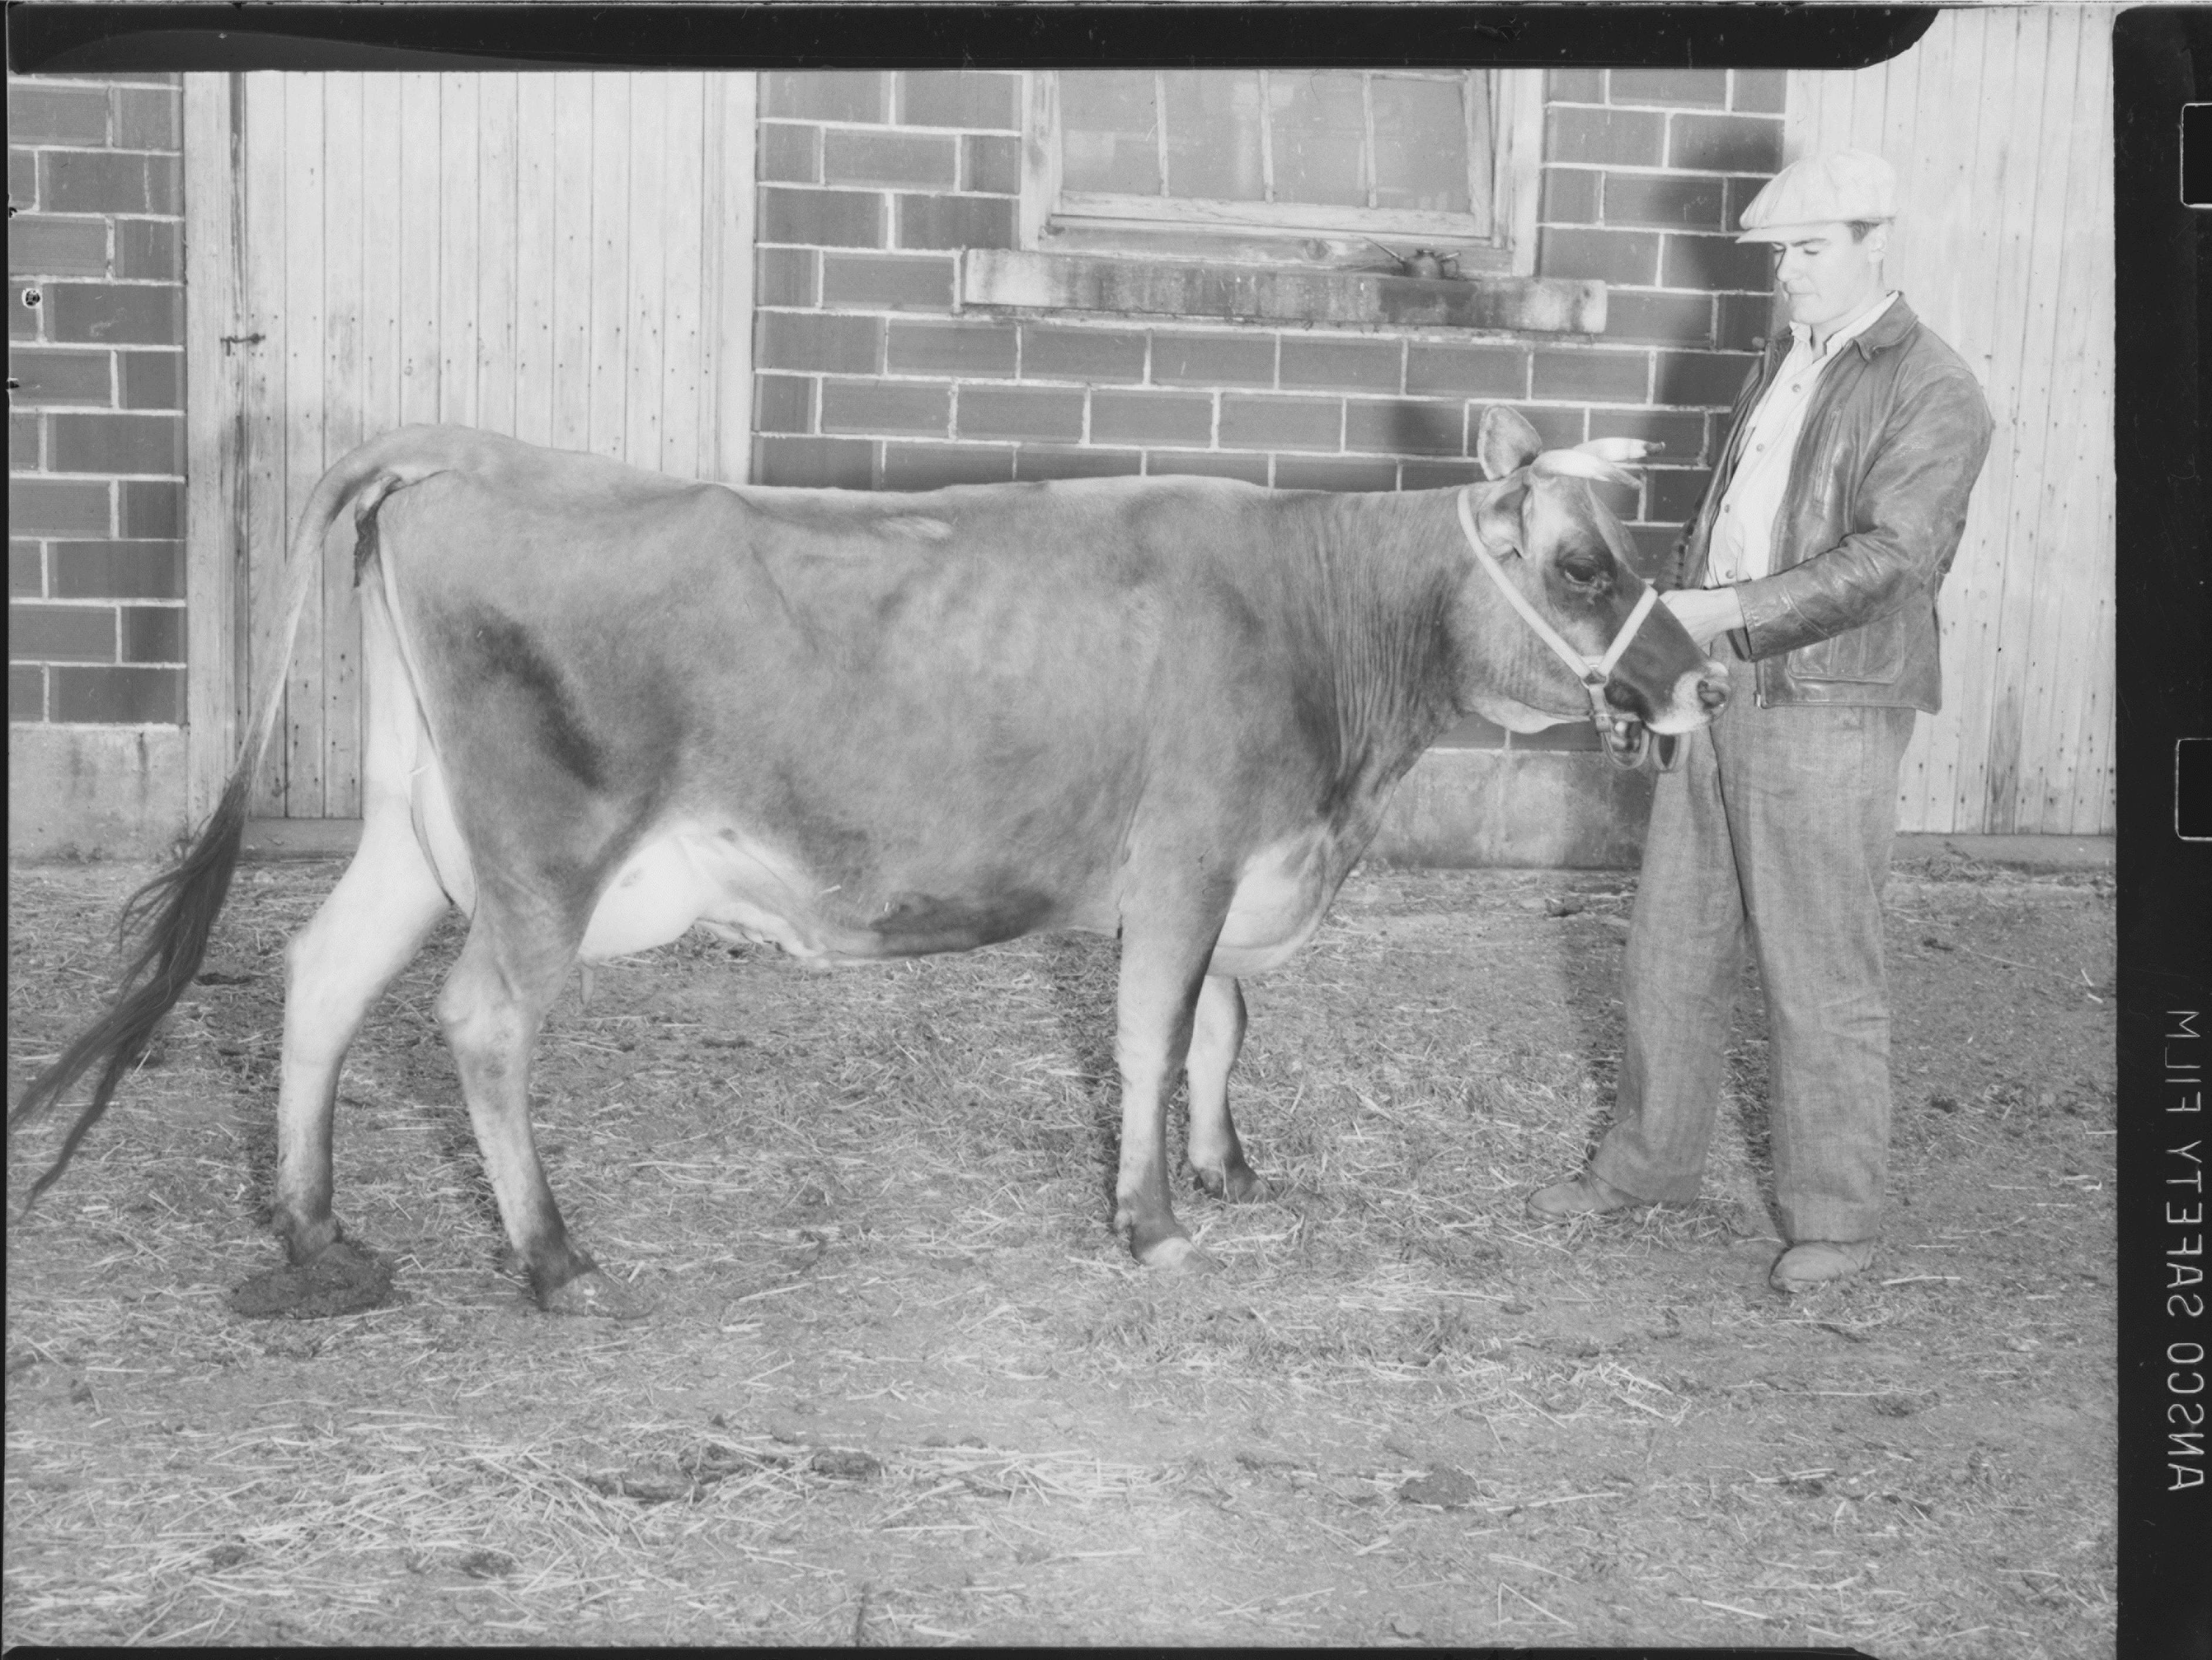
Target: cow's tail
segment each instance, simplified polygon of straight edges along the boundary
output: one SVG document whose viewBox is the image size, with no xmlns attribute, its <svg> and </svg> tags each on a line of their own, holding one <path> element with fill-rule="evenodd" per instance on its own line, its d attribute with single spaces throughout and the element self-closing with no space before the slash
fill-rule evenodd
<svg viewBox="0 0 2212 1660">
<path fill-rule="evenodd" d="M 225 902 L 242 842 L 248 794 L 273 737 L 300 621 L 313 588 L 325 537 L 348 504 L 365 527 L 377 503 L 393 488 L 441 469 L 422 458 L 420 433 L 402 432 L 356 450 L 328 471 L 313 492 L 289 544 L 283 630 L 263 643 L 259 669 L 261 691 L 250 732 L 215 811 L 174 865 L 136 891 L 125 903 L 119 927 L 125 961 L 117 995 L 108 1008 L 30 1084 L 8 1118 L 9 1130 L 51 1109 L 88 1070 L 100 1069 L 91 1098 L 75 1121 L 53 1162 L 31 1187 L 25 1210 L 64 1171 L 88 1132 L 103 1116 L 120 1081 L 139 1063 L 157 1026 L 199 971 L 215 921 Z"/>
</svg>

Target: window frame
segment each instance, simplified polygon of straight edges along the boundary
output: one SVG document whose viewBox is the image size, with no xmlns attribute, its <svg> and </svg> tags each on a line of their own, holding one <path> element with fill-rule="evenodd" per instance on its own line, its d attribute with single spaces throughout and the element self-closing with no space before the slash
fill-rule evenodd
<svg viewBox="0 0 2212 1660">
<path fill-rule="evenodd" d="M 1472 234 L 1462 216 L 1428 210 L 1346 208 L 1083 193 L 1072 209 L 1064 202 L 1058 70 L 1024 72 L 1022 177 L 1018 213 L 1020 246 L 1036 252 L 1134 256 L 1153 259 L 1374 269 L 1380 243 L 1404 253 L 1417 245 L 1455 255 L 1467 275 L 1531 276 L 1535 271 L 1537 203 L 1540 183 L 1543 111 L 1542 70 L 1470 70 L 1492 75 L 1492 231 Z"/>
</svg>

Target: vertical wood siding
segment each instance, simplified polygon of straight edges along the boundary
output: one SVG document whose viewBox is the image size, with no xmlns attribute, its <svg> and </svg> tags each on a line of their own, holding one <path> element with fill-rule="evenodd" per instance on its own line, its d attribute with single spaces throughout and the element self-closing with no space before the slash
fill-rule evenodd
<svg viewBox="0 0 2212 1660">
<path fill-rule="evenodd" d="M 1923 318 L 1964 356 L 1982 381 L 1996 427 L 1958 558 L 1941 594 L 1945 708 L 1918 726 L 1901 791 L 1900 827 L 1936 832 L 2108 834 L 2113 830 L 2112 164 L 2109 7 L 2057 5 L 1946 11 L 1912 51 L 1868 71 L 1791 75 L 1788 156 L 1849 144 L 1880 152 L 1899 169 L 1901 202 L 1886 271 Z"/>
<path fill-rule="evenodd" d="M 410 422 L 466 423 L 688 477 L 742 480 L 749 461 L 754 76 L 692 74 L 257 74 L 188 76 L 192 506 L 194 718 L 194 812 L 211 805 L 255 690 L 237 618 L 273 628 L 287 532 L 321 471 L 358 442 Z M 359 623 L 348 537 L 332 536 L 288 677 L 285 734 L 252 800 L 257 817 L 354 818 L 360 812 Z"/>
</svg>

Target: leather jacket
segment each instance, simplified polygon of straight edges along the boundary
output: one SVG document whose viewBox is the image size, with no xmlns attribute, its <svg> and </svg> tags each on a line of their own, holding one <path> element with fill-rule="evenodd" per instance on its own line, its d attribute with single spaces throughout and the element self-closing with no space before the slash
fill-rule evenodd
<svg viewBox="0 0 2212 1660">
<path fill-rule="evenodd" d="M 1908 706 L 1933 714 L 1942 702 L 1936 597 L 1960 541 L 1970 493 L 1984 461 L 1994 426 L 1978 385 L 1963 359 L 1918 320 L 1900 294 L 1878 321 L 1839 348 L 1840 358 L 1823 369 L 1794 453 L 1772 542 L 1770 575 L 1734 585 L 1747 624 L 1729 636 L 1739 656 L 1753 662 L 1757 702 Z M 1770 342 L 1732 410 L 1728 441 L 1704 497 L 1656 583 L 1662 590 L 1705 583 L 1712 525 L 1734 471 L 1753 410 L 1793 345 L 1787 330 Z"/>
</svg>

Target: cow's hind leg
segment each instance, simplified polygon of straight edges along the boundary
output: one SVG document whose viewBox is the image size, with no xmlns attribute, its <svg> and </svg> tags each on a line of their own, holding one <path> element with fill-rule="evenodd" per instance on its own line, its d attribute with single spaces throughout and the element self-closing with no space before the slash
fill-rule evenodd
<svg viewBox="0 0 2212 1660">
<path fill-rule="evenodd" d="M 1188 1091 L 1189 1125 L 1187 1157 L 1198 1185 L 1214 1197 L 1241 1201 L 1267 1197 L 1267 1185 L 1248 1164 L 1228 1104 L 1228 1079 L 1241 1050 L 1248 1020 L 1240 984 L 1233 976 L 1208 975 L 1199 991 L 1185 1067 Z"/>
<path fill-rule="evenodd" d="M 1131 1254 L 1147 1267 L 1208 1268 L 1218 1265 L 1194 1245 L 1172 1213 L 1165 1148 L 1166 1105 L 1175 1079 L 1186 1063 L 1206 965 L 1219 925 L 1218 914 L 1200 935 L 1193 928 L 1191 915 L 1167 909 L 1149 925 L 1125 915 L 1117 1000 L 1116 1054 L 1122 1091 L 1122 1120 L 1114 1226 L 1127 1236 Z"/>
<path fill-rule="evenodd" d="M 609 1280 L 586 1254 L 571 1245 L 537 1152 L 528 1113 L 528 1073 L 536 1037 L 572 965 L 582 928 L 521 914 L 538 907 L 499 903 L 480 888 L 479 906 L 463 951 L 439 998 L 438 1013 L 454 1056 L 482 1157 L 507 1237 L 541 1307 L 550 1312 L 631 1316 L 641 1311 L 633 1298 Z"/>
<path fill-rule="evenodd" d="M 370 813 L 356 856 L 328 900 L 288 946 L 286 992 L 277 1114 L 278 1162 L 272 1222 L 293 1266 L 306 1266 L 342 1237 L 332 1212 L 332 1125 L 342 1062 L 370 1006 L 415 955 L 448 903 L 406 819 Z"/>
</svg>

